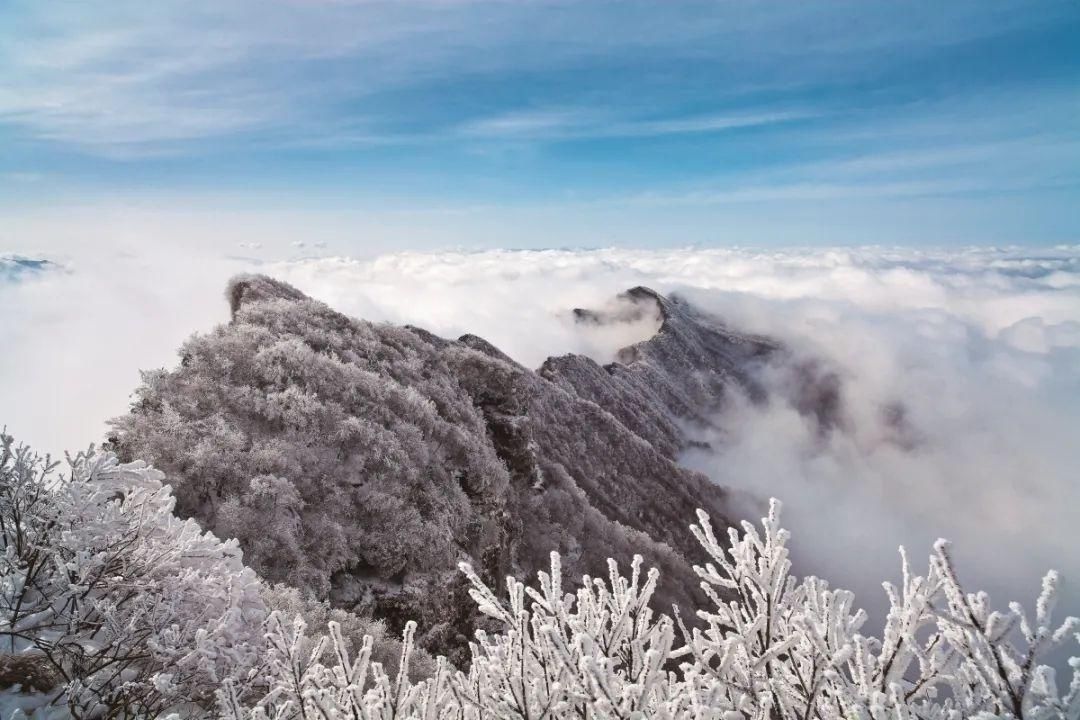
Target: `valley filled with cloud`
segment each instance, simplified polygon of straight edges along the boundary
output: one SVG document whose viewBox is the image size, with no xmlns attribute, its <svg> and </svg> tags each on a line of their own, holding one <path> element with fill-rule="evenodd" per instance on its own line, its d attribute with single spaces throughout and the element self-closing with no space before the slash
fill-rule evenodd
<svg viewBox="0 0 1080 720">
<path fill-rule="evenodd" d="M 618 294 L 639 284 L 682 297 L 739 331 L 771 336 L 789 350 L 762 373 L 771 397 L 764 405 L 733 393 L 709 427 L 692 430 L 706 448 L 685 452 L 681 462 L 738 491 L 746 517 L 759 517 L 769 495 L 786 500 L 788 525 L 798 537 L 797 566 L 854 589 L 870 609 L 881 596 L 877 581 L 898 571 L 897 545 L 922 553 L 938 536 L 950 537 L 967 580 L 1005 599 L 1025 598 L 1047 566 L 1064 571 L 1069 606 L 1080 598 L 1075 508 L 1080 506 L 1080 447 L 1074 441 L 1080 410 L 1080 249 L 1066 246 L 1042 250 L 1016 249 L 925 250 L 880 248 L 793 250 L 711 249 L 630 250 L 626 249 L 395 253 L 370 258 L 314 257 L 272 261 L 180 257 L 128 258 L 134 272 L 106 274 L 90 255 L 43 265 L 7 256 L 0 300 L 21 312 L 4 314 L 3 329 L 19 352 L 6 354 L 0 375 L 9 431 L 55 452 L 103 440 L 105 419 L 123 413 L 140 371 L 176 365 L 175 351 L 188 334 L 228 320 L 223 281 L 234 272 L 255 270 L 282 279 L 345 314 L 374 321 L 416 325 L 442 336 L 480 335 L 527 367 L 537 368 L 547 357 L 577 352 L 610 363 L 619 348 L 650 338 L 660 321 L 647 313 L 634 322 L 599 325 L 575 322 L 573 308 L 609 308 Z M 799 412 L 789 391 L 794 374 L 809 366 L 835 380 L 836 419 L 826 426 Z M 163 262 L 174 269 L 166 285 L 154 280 Z"/>
</svg>

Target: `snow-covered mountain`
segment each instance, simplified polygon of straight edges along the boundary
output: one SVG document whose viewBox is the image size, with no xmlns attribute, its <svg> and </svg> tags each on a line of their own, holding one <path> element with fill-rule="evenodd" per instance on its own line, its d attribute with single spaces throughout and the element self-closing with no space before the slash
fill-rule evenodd
<svg viewBox="0 0 1080 720">
<path fill-rule="evenodd" d="M 130 413 L 114 421 L 109 444 L 123 458 L 143 458 L 166 472 L 178 498 L 178 511 L 221 537 L 238 537 L 247 562 L 269 581 L 290 583 L 342 607 L 384 618 L 396 632 L 409 618 L 419 620 L 422 644 L 436 653 L 462 649 L 476 618 L 455 562 L 466 558 L 494 585 L 510 574 L 523 578 L 548 565 L 548 552 L 559 550 L 568 576 L 605 575 L 608 556 L 625 563 L 637 552 L 667 577 L 658 604 L 701 605 L 691 566 L 700 550 L 684 526 L 696 508 L 706 509 L 720 526 L 733 520 L 729 493 L 676 460 L 732 390 L 760 399 L 764 392 L 754 375 L 783 348 L 769 339 L 739 334 L 684 301 L 639 287 L 626 291 L 614 311 L 575 310 L 577 321 L 593 325 L 636 321 L 640 313 L 657 313 L 660 323 L 654 337 L 620 350 L 617 361 L 605 366 L 579 354 L 551 358 L 537 371 L 525 368 L 476 335 L 447 340 L 420 329 L 354 320 L 266 276 L 241 276 L 228 286 L 232 321 L 186 342 L 177 368 L 146 373 Z M 826 416 L 835 397 L 817 388 L 807 411 Z"/>
</svg>

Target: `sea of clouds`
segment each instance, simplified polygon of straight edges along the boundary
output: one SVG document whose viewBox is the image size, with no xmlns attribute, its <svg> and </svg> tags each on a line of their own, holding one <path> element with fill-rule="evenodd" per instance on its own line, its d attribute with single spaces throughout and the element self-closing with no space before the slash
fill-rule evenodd
<svg viewBox="0 0 1080 720">
<path fill-rule="evenodd" d="M 794 533 L 798 567 L 855 589 L 866 606 L 880 608 L 878 581 L 898 574 L 896 547 L 904 543 L 917 558 L 941 535 L 952 539 L 962 575 L 1003 601 L 1031 599 L 1046 568 L 1055 566 L 1067 575 L 1065 611 L 1080 613 L 1080 317 L 1080 246 L 1040 251 L 1011 249 L 924 250 L 856 249 L 766 251 L 743 249 L 494 251 L 390 254 L 370 259 L 315 258 L 258 264 L 238 259 L 207 264 L 176 257 L 169 272 L 101 276 L 90 263 L 0 275 L 0 301 L 17 311 L 4 313 L 0 328 L 10 343 L 0 363 L 0 392 L 9 429 L 48 448 L 77 447 L 100 438 L 104 418 L 122 412 L 140 369 L 175 363 L 175 349 L 187 334 L 226 319 L 221 290 L 226 275 L 241 269 L 265 271 L 350 314 L 373 320 L 415 324 L 451 338 L 469 331 L 484 337 L 527 366 L 538 366 L 546 356 L 578 351 L 608 362 L 618 347 L 644 338 L 656 329 L 653 320 L 600 331 L 574 324 L 570 308 L 605 306 L 616 293 L 638 284 L 682 295 L 736 329 L 775 336 L 800 360 L 811 359 L 840 377 L 843 422 L 826 435 L 777 395 L 763 406 L 733 398 L 708 436 L 716 450 L 688 454 L 683 461 L 750 498 L 782 497 L 787 525 Z M 790 381 L 790 374 L 777 367 L 766 378 L 777 385 Z M 741 510 L 753 518 L 761 507 L 751 499 Z"/>
</svg>

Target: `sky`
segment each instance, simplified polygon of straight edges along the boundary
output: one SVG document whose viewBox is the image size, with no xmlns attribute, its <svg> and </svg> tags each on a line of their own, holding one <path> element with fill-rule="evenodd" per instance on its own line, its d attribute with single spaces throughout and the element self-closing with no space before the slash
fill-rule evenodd
<svg viewBox="0 0 1080 720">
<path fill-rule="evenodd" d="M 417 0 L 214 0 L 88 3 L 53 0 L 8 0 L 0 4 L 0 232 L 0 244 L 11 252 L 59 252 L 119 235 L 134 242 L 206 243 L 236 253 L 257 243 L 279 254 L 298 241 L 353 255 L 422 248 L 899 244 L 905 245 L 1058 244 L 1080 240 L 1080 5 L 1070 0 L 917 2 L 632 2 Z"/>
</svg>

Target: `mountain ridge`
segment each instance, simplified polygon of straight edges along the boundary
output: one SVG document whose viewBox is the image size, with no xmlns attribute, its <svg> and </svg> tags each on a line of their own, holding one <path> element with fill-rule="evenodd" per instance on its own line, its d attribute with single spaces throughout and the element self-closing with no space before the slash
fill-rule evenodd
<svg viewBox="0 0 1080 720">
<path fill-rule="evenodd" d="M 176 491 L 178 512 L 222 536 L 238 538 L 248 563 L 269 580 L 289 583 L 346 609 L 383 618 L 395 630 L 411 617 L 420 621 L 420 643 L 433 652 L 460 653 L 467 643 L 466 630 L 476 619 L 454 566 L 468 560 L 493 584 L 510 574 L 525 577 L 545 567 L 549 550 L 560 551 L 568 577 L 605 574 L 608 556 L 626 564 L 636 552 L 671 578 L 657 604 L 696 605 L 699 592 L 692 568 L 696 547 L 683 525 L 697 507 L 707 510 L 721 528 L 734 520 L 727 491 L 677 463 L 679 452 L 690 445 L 686 424 L 705 423 L 735 387 L 752 397 L 762 392 L 753 375 L 780 346 L 766 339 L 737 333 L 679 299 L 636 287 L 620 298 L 631 307 L 654 302 L 662 323 L 654 336 L 621 352 L 605 367 L 584 356 L 549 358 L 536 372 L 514 361 L 484 339 L 469 334 L 452 341 L 413 326 L 397 327 L 348 318 L 286 284 L 259 274 L 235 277 L 226 290 L 232 320 L 185 343 L 178 368 L 145 373 L 130 413 L 113 421 L 108 445 L 123 458 L 144 457 L 166 472 Z M 582 309 L 574 314 L 582 322 L 620 322 Z"/>
</svg>

